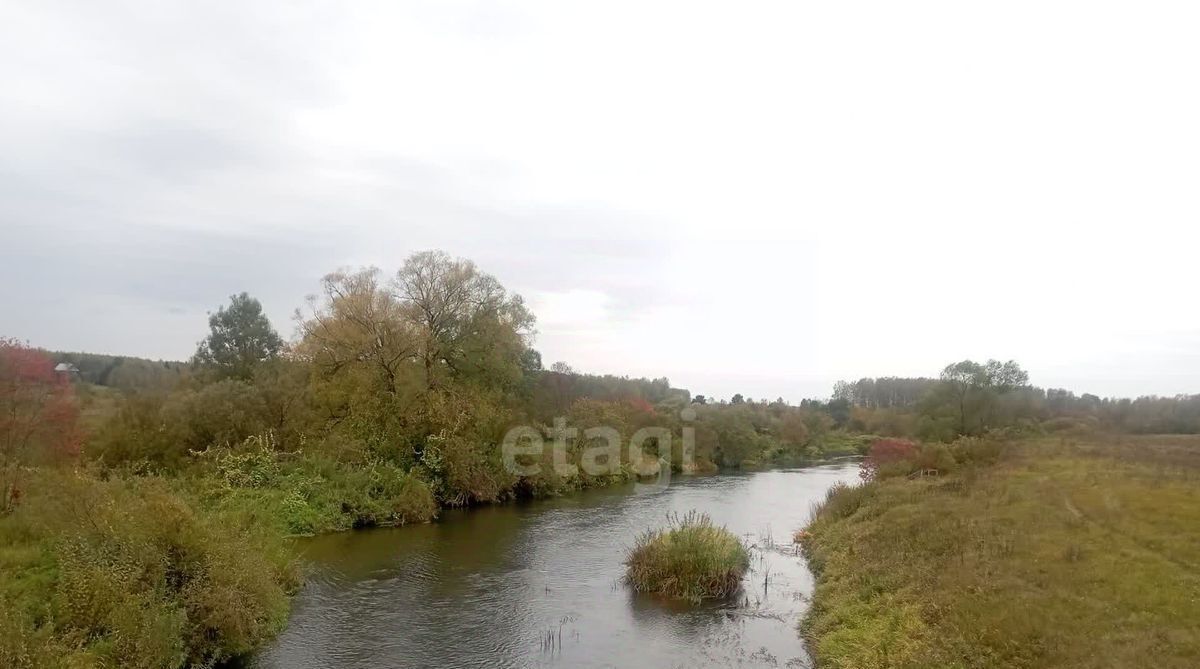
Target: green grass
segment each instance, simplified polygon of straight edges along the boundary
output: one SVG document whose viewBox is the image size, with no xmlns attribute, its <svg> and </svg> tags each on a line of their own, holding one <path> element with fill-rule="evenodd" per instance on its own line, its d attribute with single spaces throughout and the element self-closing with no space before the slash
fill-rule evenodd
<svg viewBox="0 0 1200 669">
<path fill-rule="evenodd" d="M 722 527 L 715 526 L 707 515 L 693 511 L 681 516 L 669 516 L 667 528 L 648 531 L 638 538 L 626 561 L 626 579 L 637 591 L 656 593 L 672 598 L 698 602 L 704 599 L 725 597 L 736 592 L 749 563 L 748 551 L 736 535 Z"/>
<path fill-rule="evenodd" d="M 947 477 L 916 480 L 897 478 L 833 491 L 804 536 L 805 550 L 818 577 L 813 607 L 801 627 L 820 666 L 862 669 L 893 667 L 1200 667 L 1200 438 L 1093 438 L 1085 442 L 1054 441 L 1028 442 L 1009 446 L 994 464 L 970 465 Z"/>
</svg>

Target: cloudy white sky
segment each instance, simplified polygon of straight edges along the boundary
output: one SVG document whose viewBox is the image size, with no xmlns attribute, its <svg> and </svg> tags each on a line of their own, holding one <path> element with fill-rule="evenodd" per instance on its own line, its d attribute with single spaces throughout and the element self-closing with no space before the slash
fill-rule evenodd
<svg viewBox="0 0 1200 669">
<path fill-rule="evenodd" d="M 328 270 L 371 263 L 392 271 L 411 252 L 435 247 L 470 258 L 530 301 L 540 319 L 537 344 L 547 363 L 561 359 L 584 371 L 661 376 L 701 394 L 788 398 L 828 395 L 833 380 L 868 375 L 930 375 L 957 358 L 1016 358 L 1036 383 L 1110 395 L 1200 393 L 1200 311 L 1196 297 L 1200 175 L 1200 8 L 1194 2 L 623 2 L 74 2 L 10 0 L 0 6 L 0 332 L 49 348 L 185 359 L 206 330 L 205 314 L 242 289 L 260 298 L 281 333 L 292 334 L 291 314 Z"/>
</svg>

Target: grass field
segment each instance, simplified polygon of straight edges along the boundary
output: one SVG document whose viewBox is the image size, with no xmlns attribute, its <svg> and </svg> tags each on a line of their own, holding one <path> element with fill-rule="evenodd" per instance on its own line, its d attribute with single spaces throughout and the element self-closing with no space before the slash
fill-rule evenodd
<svg viewBox="0 0 1200 669">
<path fill-rule="evenodd" d="M 811 524 L 804 546 L 819 577 L 813 607 L 802 628 L 821 666 L 863 669 L 879 667 L 1200 667 L 1200 437 L 1094 437 L 1018 443 L 1007 446 L 997 463 L 968 468 L 945 477 L 909 480 L 902 477 L 835 491 Z"/>
</svg>

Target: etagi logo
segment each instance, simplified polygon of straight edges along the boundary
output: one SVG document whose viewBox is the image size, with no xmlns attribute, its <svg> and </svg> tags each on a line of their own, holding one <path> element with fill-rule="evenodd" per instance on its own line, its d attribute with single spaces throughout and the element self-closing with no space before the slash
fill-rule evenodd
<svg viewBox="0 0 1200 669">
<path fill-rule="evenodd" d="M 556 474 L 565 478 L 576 476 L 582 471 L 591 477 L 618 474 L 622 467 L 622 439 L 618 430 L 610 426 L 589 427 L 582 430 L 567 425 L 566 417 L 554 418 L 551 430 L 550 465 Z M 635 485 L 635 492 L 651 492 L 667 488 L 671 482 L 673 434 L 667 427 L 643 427 L 632 434 L 627 447 L 627 459 L 640 479 L 654 477 L 654 481 L 649 483 L 639 480 Z M 525 425 L 511 428 L 502 441 L 503 461 L 507 471 L 517 476 L 535 476 L 542 472 L 545 460 L 546 440 L 542 430 L 532 426 Z M 684 472 L 694 468 L 696 411 L 689 407 L 680 411 L 681 427 L 680 467 Z M 578 464 L 570 462 L 571 443 L 583 445 L 575 450 L 579 453 Z M 645 451 L 652 445 L 656 451 L 650 455 Z"/>
</svg>

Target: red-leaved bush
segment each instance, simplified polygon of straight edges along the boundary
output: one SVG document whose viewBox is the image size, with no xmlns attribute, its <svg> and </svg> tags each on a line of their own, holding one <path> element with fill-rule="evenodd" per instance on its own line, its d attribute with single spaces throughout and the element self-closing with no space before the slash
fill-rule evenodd
<svg viewBox="0 0 1200 669">
<path fill-rule="evenodd" d="M 860 477 L 865 481 L 875 480 L 881 470 L 890 466 L 914 461 L 918 452 L 917 444 L 908 440 L 892 438 L 885 438 L 874 441 L 871 445 L 867 455 L 860 465 Z"/>
<path fill-rule="evenodd" d="M 653 404 L 641 397 L 631 397 L 626 400 L 628 404 L 634 411 L 647 414 L 654 414 L 655 410 Z"/>
<path fill-rule="evenodd" d="M 78 425 L 79 412 L 70 380 L 55 372 L 53 361 L 42 351 L 28 347 L 13 339 L 0 338 L 0 512 L 9 509 L 20 499 L 21 491 L 19 478 L 23 467 L 39 462 L 78 455 L 81 437 Z"/>
</svg>

